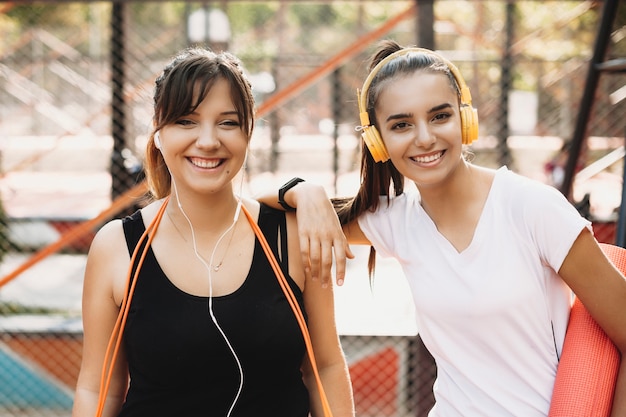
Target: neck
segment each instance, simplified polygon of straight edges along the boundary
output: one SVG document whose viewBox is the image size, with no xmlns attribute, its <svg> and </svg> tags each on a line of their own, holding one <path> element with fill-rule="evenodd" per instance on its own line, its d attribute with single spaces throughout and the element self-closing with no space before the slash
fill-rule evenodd
<svg viewBox="0 0 626 417">
<path fill-rule="evenodd" d="M 217 198 L 198 200 L 179 199 L 173 194 L 167 208 L 167 214 L 179 230 L 186 235 L 189 230 L 190 222 L 193 226 L 194 230 L 198 233 L 206 232 L 210 234 L 219 232 L 233 223 L 238 207 L 239 202 L 237 197 L 233 194 Z"/>
<path fill-rule="evenodd" d="M 475 171 L 471 164 L 462 161 L 453 172 L 444 181 L 430 185 L 424 185 L 416 184 L 420 194 L 422 205 L 429 214 L 432 211 L 444 211 L 449 208 L 455 211 L 469 200 L 474 192 L 475 175 Z"/>
</svg>

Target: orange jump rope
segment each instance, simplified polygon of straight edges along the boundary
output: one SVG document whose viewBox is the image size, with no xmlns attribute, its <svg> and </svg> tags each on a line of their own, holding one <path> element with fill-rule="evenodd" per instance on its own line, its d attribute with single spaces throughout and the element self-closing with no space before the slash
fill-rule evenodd
<svg viewBox="0 0 626 417">
<path fill-rule="evenodd" d="M 120 307 L 120 311 L 109 341 L 105 355 L 102 372 L 101 385 L 96 413 L 96 417 L 101 417 L 104 407 L 113 372 L 114 364 L 117 358 L 128 314 L 139 272 L 155 234 L 157 228 L 162 218 L 170 198 L 167 197 L 154 218 L 143 233 L 131 257 L 127 278 L 126 288 L 130 287 L 124 296 Z M 304 338 L 308 356 L 311 364 L 318 388 L 325 417 L 333 417 L 319 374 L 307 325 L 298 303 L 270 247 L 258 225 L 244 205 L 242 205 L 242 209 L 263 249 L 269 261 L 281 287 L 293 311 Z M 141 254 L 139 254 L 142 243 L 148 239 Z M 133 275 L 133 266 L 139 255 L 139 260 Z M 131 284 L 131 276 L 134 276 Z"/>
</svg>

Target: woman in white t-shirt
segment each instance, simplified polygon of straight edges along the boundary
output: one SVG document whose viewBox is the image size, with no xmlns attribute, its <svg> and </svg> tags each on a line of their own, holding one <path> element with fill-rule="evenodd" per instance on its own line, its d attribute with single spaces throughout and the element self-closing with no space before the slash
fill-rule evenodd
<svg viewBox="0 0 626 417">
<path fill-rule="evenodd" d="M 381 256 L 392 256 L 400 262 L 409 282 L 416 307 L 418 329 L 425 344 L 437 362 L 438 372 L 434 388 L 436 403 L 429 416 L 527 416 L 547 416 L 574 291 L 623 354 L 626 349 L 626 280 L 607 260 L 593 236 L 590 225 L 556 189 L 510 172 L 506 167 L 495 170 L 478 167 L 465 160 L 463 148 L 478 136 L 478 121 L 468 88 L 454 65 L 437 53 L 419 48 L 403 48 L 392 41 L 385 41 L 373 57 L 371 70 L 358 97 L 364 144 L 361 169 L 361 185 L 356 197 L 335 201 L 334 210 L 321 186 L 292 180 L 279 194 L 282 207 L 297 206 L 303 256 L 310 259 L 309 273 L 327 280 L 334 251 L 338 284 L 344 279 L 346 257 L 352 256 L 346 242 L 372 245 Z M 626 415 L 626 366 L 623 360 L 612 415 Z M 417 186 L 405 189 L 404 178 Z M 340 233 L 336 210 L 345 235 Z"/>
</svg>

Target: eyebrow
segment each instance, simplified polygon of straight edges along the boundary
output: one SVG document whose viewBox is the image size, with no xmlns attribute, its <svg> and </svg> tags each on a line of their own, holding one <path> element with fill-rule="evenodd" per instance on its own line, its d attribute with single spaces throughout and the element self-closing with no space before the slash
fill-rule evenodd
<svg viewBox="0 0 626 417">
<path fill-rule="evenodd" d="M 237 110 L 227 110 L 229 111 L 224 111 L 219 114 L 223 116 L 227 116 L 234 115 L 239 116 L 239 114 Z M 198 116 L 199 114 L 199 112 L 195 110 L 193 112 L 189 113 L 186 115 L 185 116 L 193 115 L 194 116 Z"/>
<path fill-rule="evenodd" d="M 414 114 L 412 113 L 400 113 L 396 114 L 393 114 L 387 117 L 386 122 L 393 120 L 401 119 L 405 118 L 410 117 Z M 448 109 L 453 107 L 452 104 L 448 103 L 442 103 L 442 104 L 435 106 L 430 109 L 429 109 L 428 113 L 432 113 L 443 110 L 444 109 Z"/>
<path fill-rule="evenodd" d="M 386 122 L 399 119 L 407 118 L 412 116 L 412 113 L 401 113 L 397 114 L 393 114 L 388 117 L 387 118 L 385 121 Z"/>
<path fill-rule="evenodd" d="M 430 109 L 429 112 L 430 113 L 440 111 L 444 109 L 452 108 L 454 106 L 450 103 L 444 103 Z"/>
<path fill-rule="evenodd" d="M 225 111 L 220 113 L 221 115 L 226 116 L 239 116 L 239 112 L 236 110 L 229 111 L 231 110 L 227 111 Z"/>
</svg>

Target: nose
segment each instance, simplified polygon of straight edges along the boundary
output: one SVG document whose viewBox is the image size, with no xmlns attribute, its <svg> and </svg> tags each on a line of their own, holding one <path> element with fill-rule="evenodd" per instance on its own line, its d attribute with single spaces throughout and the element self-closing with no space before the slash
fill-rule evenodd
<svg viewBox="0 0 626 417">
<path fill-rule="evenodd" d="M 428 148 L 434 144 L 436 140 L 435 135 L 431 131 L 427 123 L 421 122 L 416 125 L 415 138 L 415 143 L 419 146 L 424 148 Z"/>
<path fill-rule="evenodd" d="M 201 129 L 199 133 L 195 143 L 198 148 L 207 149 L 215 149 L 220 147 L 221 143 L 219 139 L 217 134 L 217 130 L 209 127 L 206 127 Z"/>
</svg>

